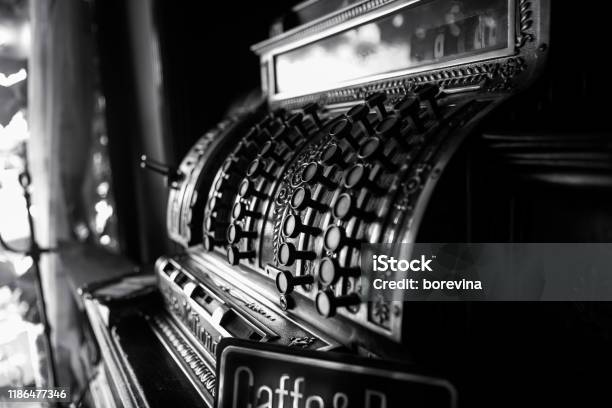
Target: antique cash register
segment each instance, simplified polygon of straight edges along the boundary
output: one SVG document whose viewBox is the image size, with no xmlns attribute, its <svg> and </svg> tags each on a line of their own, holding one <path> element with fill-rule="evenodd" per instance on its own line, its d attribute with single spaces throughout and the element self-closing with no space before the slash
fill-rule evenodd
<svg viewBox="0 0 612 408">
<path fill-rule="evenodd" d="M 364 243 L 463 242 L 506 242 L 547 239 L 521 228 L 520 212 L 506 192 L 520 190 L 516 180 L 530 180 L 563 188 L 577 181 L 586 185 L 605 183 L 581 160 L 545 154 L 564 144 L 571 150 L 575 139 L 504 131 L 524 119 L 516 108 L 525 92 L 531 92 L 547 65 L 550 49 L 550 1 L 520 0 L 327 0 L 309 1 L 295 7 L 272 28 L 270 38 L 251 47 L 260 59 L 261 91 L 239 102 L 226 118 L 197 141 L 177 168 L 168 173 L 169 194 L 167 220 L 169 237 L 183 248 L 178 253 L 158 258 L 154 271 L 164 307 L 144 308 L 142 325 L 149 328 L 207 407 L 234 383 L 225 379 L 225 389 L 219 391 L 217 358 L 222 340 L 230 338 L 270 346 L 289 361 L 319 355 L 326 364 L 339 363 L 337 355 L 403 364 L 442 384 L 448 392 L 446 402 L 413 406 L 456 406 L 458 400 L 482 404 L 463 369 L 452 365 L 481 332 L 465 330 L 473 316 L 468 303 L 392 302 L 365 296 L 360 273 L 361 248 Z M 348 403 L 338 395 L 346 386 L 330 381 L 328 393 L 301 406 L 365 406 L 363 402 Z M 255 374 L 262 367 L 243 367 L 247 380 L 257 383 L 243 405 L 223 401 L 224 406 L 259 406 L 268 399 Z M 606 144 L 596 137 L 582 139 L 581 149 L 595 152 Z M 370 406 L 406 406 L 396 396 L 386 395 Z M 155 161 L 144 160 L 144 167 L 160 167 Z M 476 378 L 488 381 L 485 369 Z M 286 391 L 296 382 L 287 377 Z"/>
<path fill-rule="evenodd" d="M 503 0 L 470 0 L 396 1 L 374 0 L 355 2 L 308 2 L 293 9 L 295 27 L 279 21 L 271 38 L 251 48 L 260 57 L 261 98 L 242 105 L 196 143 L 172 176 L 167 221 L 170 237 L 186 249 L 180 255 L 159 258 L 155 269 L 167 312 L 149 318 L 154 331 L 185 368 L 208 401 L 213 402 L 215 357 L 220 339 L 232 337 L 298 349 L 336 351 L 411 363 L 418 349 L 410 347 L 415 313 L 427 313 L 427 306 L 364 299 L 360 284 L 360 244 L 365 243 L 415 242 L 423 228 L 428 240 L 464 240 L 464 198 L 456 190 L 466 174 L 446 174 L 446 167 L 484 118 L 535 80 L 547 57 L 549 7 L 547 1 Z M 179 352 L 186 347 L 191 363 Z M 443 201 L 429 206 L 432 197 Z M 446 190 L 436 194 L 438 183 Z"/>
</svg>

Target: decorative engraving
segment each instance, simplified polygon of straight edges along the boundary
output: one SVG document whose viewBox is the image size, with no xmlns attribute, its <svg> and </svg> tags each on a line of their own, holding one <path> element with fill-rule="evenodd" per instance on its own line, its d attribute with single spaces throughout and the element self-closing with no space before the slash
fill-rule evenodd
<svg viewBox="0 0 612 408">
<path fill-rule="evenodd" d="M 322 105 L 330 105 L 348 102 L 354 102 L 362 100 L 368 95 L 375 92 L 386 92 L 391 98 L 395 96 L 399 97 L 416 86 L 425 83 L 434 83 L 443 88 L 478 86 L 485 86 L 498 78 L 498 71 L 501 63 L 481 62 L 468 65 L 394 78 L 363 84 L 357 86 L 332 90 L 318 94 L 306 95 L 288 99 L 275 103 L 289 109 L 296 109 L 310 102 L 316 102 Z M 516 59 L 513 56 L 510 60 Z"/>
<path fill-rule="evenodd" d="M 379 325 L 387 328 L 390 320 L 390 309 L 388 304 L 381 296 L 372 304 L 371 313 L 371 320 L 375 323 Z"/>
<path fill-rule="evenodd" d="M 514 87 L 514 79 L 527 68 L 525 60 L 521 57 L 507 59 L 503 64 L 497 64 L 495 76 L 499 79 L 489 87 L 489 91 L 507 91 Z"/>
<path fill-rule="evenodd" d="M 303 337 L 291 337 L 288 346 L 291 347 L 307 348 L 311 346 L 315 341 L 316 339 L 313 337 L 305 336 L 301 336 Z"/>
<path fill-rule="evenodd" d="M 247 303 L 243 304 L 249 309 L 265 317 L 270 320 L 274 321 L 275 319 L 272 315 L 268 314 L 266 309 L 259 305 L 255 302 L 249 302 L 251 303 Z"/>
<path fill-rule="evenodd" d="M 275 205 L 273 215 L 273 221 L 274 225 L 273 230 L 273 238 L 272 242 L 273 250 L 273 261 L 275 265 L 278 265 L 278 253 L 279 249 L 282 244 L 281 238 L 281 234 L 282 220 L 284 217 L 285 210 L 289 207 L 287 203 L 290 198 L 287 187 L 283 187 L 280 191 L 282 192 L 278 196 L 275 201 Z"/>
<path fill-rule="evenodd" d="M 239 301 L 246 307 L 251 310 L 264 317 L 271 321 L 275 321 L 276 319 L 272 313 L 265 307 L 254 301 L 250 299 L 246 298 L 240 294 L 236 293 L 236 291 L 229 287 L 221 285 L 218 285 L 218 287 L 230 296 Z"/>
<path fill-rule="evenodd" d="M 517 33 L 516 40 L 515 44 L 517 48 L 521 48 L 528 42 L 533 42 L 535 39 L 535 35 L 529 31 L 533 24 L 533 13 L 531 9 L 531 1 L 527 0 L 520 0 L 519 5 L 519 29 Z"/>
</svg>

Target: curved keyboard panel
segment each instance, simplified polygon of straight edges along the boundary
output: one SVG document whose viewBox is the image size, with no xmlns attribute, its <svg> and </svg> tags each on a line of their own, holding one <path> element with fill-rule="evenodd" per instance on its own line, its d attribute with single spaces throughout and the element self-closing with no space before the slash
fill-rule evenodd
<svg viewBox="0 0 612 408">
<path fill-rule="evenodd" d="M 204 249 L 225 255 L 229 264 L 267 277 L 278 293 L 278 301 L 287 308 L 296 303 L 294 297 L 306 298 L 321 317 L 330 318 L 338 315 L 399 340 L 402 315 L 400 306 L 393 314 L 380 305 L 364 302 L 359 278 L 360 248 L 363 243 L 401 242 L 413 240 L 429 195 L 446 162 L 462 138 L 471 120 L 498 99 L 456 99 L 443 93 L 434 84 L 424 84 L 400 96 L 373 93 L 365 101 L 334 115 L 311 102 L 298 111 L 288 112 L 281 109 L 268 114 L 247 130 L 214 176 L 204 209 L 203 234 Z"/>
</svg>

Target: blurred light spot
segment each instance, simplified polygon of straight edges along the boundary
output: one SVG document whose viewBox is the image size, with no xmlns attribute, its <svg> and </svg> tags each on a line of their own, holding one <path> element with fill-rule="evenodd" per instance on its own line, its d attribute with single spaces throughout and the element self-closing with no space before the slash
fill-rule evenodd
<svg viewBox="0 0 612 408">
<path fill-rule="evenodd" d="M 8 124 L 4 127 L 0 125 L 0 151 L 6 151 L 15 148 L 17 144 L 22 142 L 28 139 L 29 135 L 28 125 L 23 111 L 19 111 L 13 116 Z"/>
<path fill-rule="evenodd" d="M 22 188 L 18 181 L 18 176 L 21 169 L 13 168 L 7 168 L 5 169 L 0 169 L 0 230 L 5 240 L 10 241 L 16 240 L 28 237 L 29 233 L 26 208 L 26 204 Z"/>
<path fill-rule="evenodd" d="M 397 15 L 393 17 L 392 22 L 393 26 L 397 28 L 401 27 L 403 25 L 404 21 L 404 16 L 401 14 L 397 14 Z"/>
<path fill-rule="evenodd" d="M 82 242 L 86 240 L 89 236 L 89 230 L 85 224 L 86 223 L 80 222 L 75 225 L 74 230 L 75 235 L 76 235 L 78 240 Z"/>
<path fill-rule="evenodd" d="M 20 276 L 24 274 L 32 267 L 33 263 L 32 257 L 26 256 L 15 262 L 14 263 L 15 272 L 16 272 L 18 276 Z"/>
<path fill-rule="evenodd" d="M 107 235 L 102 235 L 100 238 L 100 243 L 103 245 L 109 245 L 111 242 L 111 238 Z"/>
<path fill-rule="evenodd" d="M 100 152 L 96 152 L 95 154 L 94 152 L 93 159 L 94 165 L 97 167 L 99 167 L 102 163 L 103 158 L 101 153 Z"/>
<path fill-rule="evenodd" d="M 6 46 L 6 45 L 10 44 L 13 39 L 14 35 L 12 32 L 2 25 L 0 25 L 0 47 Z"/>
<path fill-rule="evenodd" d="M 95 229 L 97 233 L 102 233 L 105 227 L 108 220 L 113 214 L 113 207 L 105 200 L 101 200 L 96 203 L 94 207 L 96 212 L 95 219 Z"/>
<path fill-rule="evenodd" d="M 0 73 L 0 86 L 9 87 L 14 85 L 26 79 L 27 78 L 27 74 L 26 70 L 22 68 L 18 72 L 8 75 L 8 76 L 3 73 Z"/>
<path fill-rule="evenodd" d="M 97 99 L 97 105 L 98 109 L 104 109 L 105 107 L 105 100 L 104 96 L 100 95 L 99 95 Z"/>
<path fill-rule="evenodd" d="M 380 43 L 381 39 L 381 30 L 377 24 L 371 23 L 373 24 L 368 24 L 361 27 L 357 29 L 358 35 L 359 40 L 363 42 L 375 43 L 376 44 Z"/>
<path fill-rule="evenodd" d="M 105 181 L 103 182 L 101 182 L 97 187 L 97 194 L 102 197 L 106 197 L 108 193 L 109 189 L 109 183 Z"/>
</svg>

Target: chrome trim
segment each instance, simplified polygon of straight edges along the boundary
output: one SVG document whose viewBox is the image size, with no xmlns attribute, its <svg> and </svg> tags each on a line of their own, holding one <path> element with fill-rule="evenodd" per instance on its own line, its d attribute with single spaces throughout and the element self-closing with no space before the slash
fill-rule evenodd
<svg viewBox="0 0 612 408">
<path fill-rule="evenodd" d="M 187 378 L 208 407 L 212 407 L 214 400 L 214 387 L 212 395 L 203 382 L 195 370 L 206 370 L 211 374 L 215 382 L 217 381 L 214 368 L 207 361 L 196 348 L 191 345 L 194 344 L 185 338 L 185 334 L 176 324 L 167 318 L 163 318 L 157 316 L 153 317 L 146 316 L 148 323 L 157 338 L 179 368 Z M 181 348 L 182 353 L 178 352 Z"/>
<path fill-rule="evenodd" d="M 441 92 L 449 95 L 466 92 L 470 92 L 477 91 L 483 88 L 483 84 L 479 84 L 477 85 L 464 86 L 460 87 L 450 88 L 441 87 L 440 90 Z"/>
<path fill-rule="evenodd" d="M 129 371 L 129 366 L 125 366 L 125 360 L 121 355 L 120 349 L 115 342 L 117 337 L 113 328 L 109 330 L 107 316 L 101 316 L 100 311 L 101 305 L 90 294 L 86 294 L 83 298 L 84 308 L 97 345 L 102 358 L 102 363 L 106 368 L 110 374 L 109 379 L 111 384 L 111 388 L 115 390 L 123 407 L 128 408 L 149 408 L 149 404 L 144 395 L 144 393 L 137 380 L 135 383 L 130 380 Z M 118 383 L 119 379 L 123 383 Z"/>
<path fill-rule="evenodd" d="M 168 262 L 172 263 L 183 273 L 191 278 L 196 285 L 201 287 L 221 302 L 223 303 L 225 309 L 217 308 L 213 314 L 211 314 L 192 298 L 189 293 L 183 292 L 186 302 L 194 309 L 198 310 L 202 316 L 208 317 L 207 322 L 225 338 L 234 338 L 234 336 L 225 329 L 221 324 L 221 318 L 230 310 L 237 314 L 250 328 L 258 332 L 262 337 L 262 343 L 276 338 L 280 336 L 273 329 L 258 321 L 242 311 L 230 305 L 213 292 L 208 289 L 206 285 L 209 283 L 215 284 L 218 288 L 217 282 L 208 275 L 210 282 L 198 280 L 190 271 L 182 266 L 172 259 L 168 259 Z M 232 288 L 239 293 L 244 291 L 237 287 Z M 259 300 L 257 297 L 252 297 L 252 301 Z"/>
<path fill-rule="evenodd" d="M 225 282 L 248 297 L 258 301 L 263 306 L 267 308 L 273 313 L 285 320 L 292 323 L 306 332 L 311 333 L 327 345 L 316 349 L 323 352 L 337 347 L 341 344 L 323 333 L 320 329 L 316 329 L 297 320 L 288 313 L 283 312 L 278 306 L 267 297 L 262 295 L 248 278 L 242 274 L 238 273 L 225 262 L 211 254 L 207 253 L 196 253 L 197 257 L 194 257 L 194 261 L 200 264 L 208 275 L 213 284 L 218 285 L 218 280 Z"/>
<path fill-rule="evenodd" d="M 292 7 L 292 11 L 297 12 L 295 11 L 299 11 L 320 1 L 322 0 L 306 0 L 299 3 Z"/>
<path fill-rule="evenodd" d="M 277 44 L 281 44 L 285 42 L 291 41 L 291 37 L 295 37 L 310 30 L 316 30 L 316 26 L 321 25 L 328 21 L 333 23 L 335 19 L 339 19 L 342 14 L 354 9 L 357 10 L 369 3 L 375 3 L 371 0 L 364 0 L 360 2 L 353 4 L 329 14 L 318 18 L 314 20 L 294 28 L 277 36 L 268 39 L 255 44 L 251 46 L 251 50 L 260 55 L 266 54 L 268 50 L 272 49 Z M 355 16 L 344 21 L 337 25 L 341 26 L 380 8 L 384 7 L 394 0 L 379 0 L 379 5 L 372 5 L 372 10 L 360 13 L 355 10 Z M 423 0 L 399 0 L 402 2 L 415 2 Z M 325 32 L 325 28 L 321 28 L 320 32 Z M 313 35 L 320 33 L 316 31 Z M 309 38 L 307 33 L 305 38 Z"/>
</svg>

